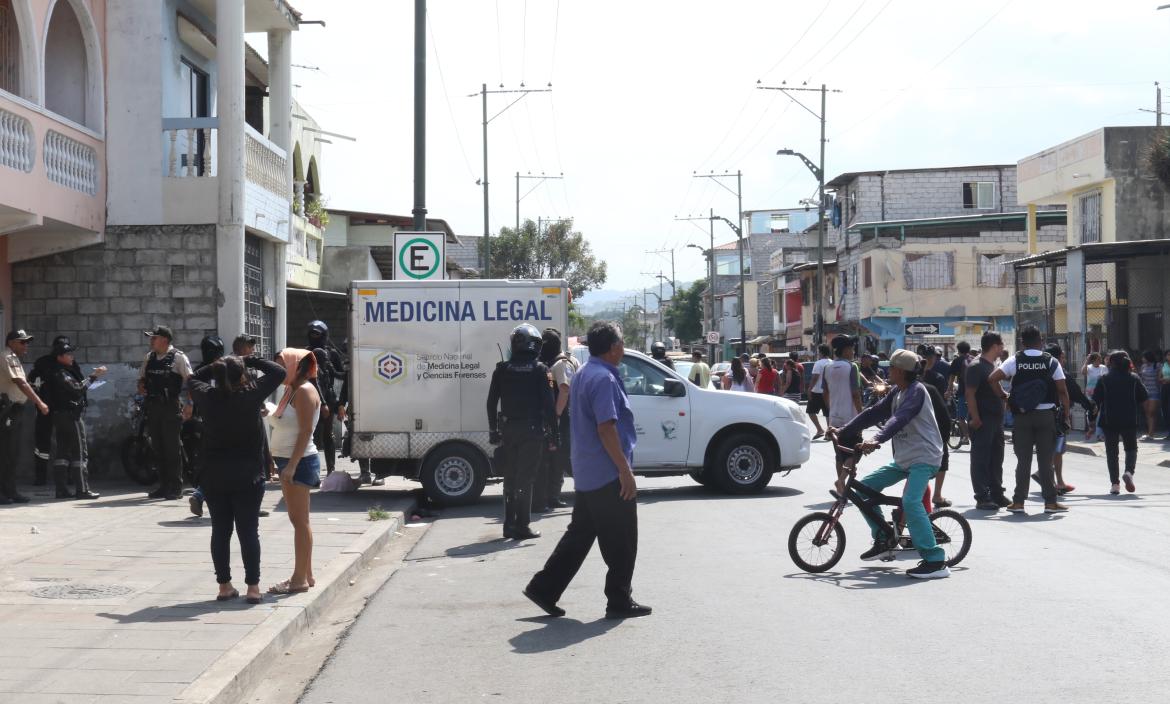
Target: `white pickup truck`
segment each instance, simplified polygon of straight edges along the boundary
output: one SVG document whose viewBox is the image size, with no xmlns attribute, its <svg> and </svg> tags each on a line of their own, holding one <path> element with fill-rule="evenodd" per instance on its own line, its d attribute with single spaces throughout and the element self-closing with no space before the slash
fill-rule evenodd
<svg viewBox="0 0 1170 704">
<path fill-rule="evenodd" d="M 564 281 L 358 281 L 351 288 L 351 412 L 353 416 L 352 457 L 370 460 L 375 475 L 393 474 L 419 480 L 429 497 L 442 506 L 476 501 L 489 478 L 499 475 L 491 460 L 494 448 L 489 444 L 486 403 L 491 371 L 505 354 L 509 333 L 519 322 L 564 330 L 568 321 L 568 290 Z M 637 423 L 636 472 L 643 475 L 691 474 L 697 481 L 737 493 L 763 490 L 775 472 L 791 470 L 808 460 L 811 440 L 805 413 L 798 405 L 779 397 L 700 389 L 641 353 L 628 351 L 621 367 Z"/>
</svg>

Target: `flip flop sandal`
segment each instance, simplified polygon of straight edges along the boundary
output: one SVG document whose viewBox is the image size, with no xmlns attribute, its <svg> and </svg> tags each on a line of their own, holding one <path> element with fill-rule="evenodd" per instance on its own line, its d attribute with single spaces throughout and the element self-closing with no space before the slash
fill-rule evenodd
<svg viewBox="0 0 1170 704">
<path fill-rule="evenodd" d="M 279 595 L 288 595 L 306 592 L 310 589 L 307 584 L 300 587 L 293 587 L 289 580 L 283 581 L 268 588 L 268 593 Z"/>
<path fill-rule="evenodd" d="M 936 500 L 933 502 L 936 509 L 950 507 L 954 504 L 951 500 L 943 498 L 945 499 Z"/>
<path fill-rule="evenodd" d="M 231 593 L 224 595 L 217 595 L 216 600 L 220 602 L 228 601 L 239 597 L 239 591 L 234 589 Z"/>
<path fill-rule="evenodd" d="M 1071 492 L 1075 490 L 1076 487 L 1073 485 L 1065 484 L 1057 487 L 1057 494 L 1064 495 Z"/>
<path fill-rule="evenodd" d="M 246 597 L 246 602 L 253 605 L 262 603 L 263 599 L 263 595 L 259 595 L 255 596 L 250 596 Z"/>
</svg>

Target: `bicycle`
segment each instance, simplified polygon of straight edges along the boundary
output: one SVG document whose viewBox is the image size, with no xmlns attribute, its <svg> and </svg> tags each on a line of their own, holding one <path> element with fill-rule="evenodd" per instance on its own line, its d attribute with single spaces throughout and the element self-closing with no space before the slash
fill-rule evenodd
<svg viewBox="0 0 1170 704">
<path fill-rule="evenodd" d="M 958 406 L 956 398 L 952 397 L 947 403 L 947 408 L 948 414 L 951 420 L 950 425 L 950 434 L 947 439 L 947 444 L 950 449 L 957 451 L 964 443 L 963 428 L 960 420 L 958 416 Z"/>
<path fill-rule="evenodd" d="M 815 512 L 801 518 L 791 530 L 788 541 L 789 554 L 794 563 L 805 572 L 822 573 L 834 567 L 844 554 L 847 539 L 840 519 L 850 501 L 864 514 L 880 525 L 878 538 L 889 548 L 880 558 L 884 563 L 897 558 L 895 553 L 915 550 L 910 537 L 905 531 L 901 497 L 888 496 L 861 483 L 857 476 L 856 465 L 860 455 L 859 451 L 839 445 L 834 434 L 829 439 L 840 452 L 850 455 L 843 464 L 848 473 L 844 494 L 831 489 L 835 502 L 828 512 Z M 928 514 L 937 544 L 944 550 L 946 566 L 952 567 L 960 563 L 969 553 L 972 533 L 968 521 L 959 513 L 950 509 L 940 509 Z M 883 505 L 895 507 L 893 521 L 889 522 L 882 519 L 876 508 Z"/>
</svg>

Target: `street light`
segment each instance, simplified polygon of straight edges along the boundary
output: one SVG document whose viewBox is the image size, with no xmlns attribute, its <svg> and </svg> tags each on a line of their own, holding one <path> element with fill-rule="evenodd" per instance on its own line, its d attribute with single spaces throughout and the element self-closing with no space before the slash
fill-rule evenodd
<svg viewBox="0 0 1170 704">
<path fill-rule="evenodd" d="M 819 194 L 818 203 L 818 235 L 815 301 L 814 342 L 818 345 L 824 341 L 824 314 L 823 307 L 824 285 L 825 210 L 824 190 L 825 184 L 823 167 L 824 155 L 824 144 L 822 136 L 821 155 L 821 167 L 814 163 L 803 154 L 787 148 L 778 150 L 776 155 L 789 156 L 795 156 L 801 160 L 818 181 Z M 822 120 L 822 135 L 824 129 Z"/>
<path fill-rule="evenodd" d="M 723 216 L 718 216 L 711 214 L 710 220 L 720 220 L 727 224 L 735 233 L 738 239 L 739 253 L 739 285 L 740 293 L 739 297 L 740 309 L 741 334 L 740 353 L 746 352 L 746 297 L 743 235 L 741 227 Z"/>
<path fill-rule="evenodd" d="M 695 244 L 688 244 L 687 247 L 698 249 L 708 261 L 708 296 L 710 308 L 710 317 L 706 319 L 708 323 L 708 332 L 713 331 L 715 327 L 714 320 L 714 298 L 715 288 L 714 265 L 713 249 L 707 249 Z M 708 343 L 708 362 L 714 364 L 714 345 Z M 712 248 L 713 246 L 713 234 L 712 236 Z"/>
</svg>

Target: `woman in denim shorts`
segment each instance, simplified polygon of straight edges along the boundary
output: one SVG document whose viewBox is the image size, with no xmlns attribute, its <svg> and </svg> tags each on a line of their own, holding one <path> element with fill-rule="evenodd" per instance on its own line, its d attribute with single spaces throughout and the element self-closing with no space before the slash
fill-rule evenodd
<svg viewBox="0 0 1170 704">
<path fill-rule="evenodd" d="M 310 491 L 320 485 L 320 460 L 313 440 L 314 430 L 320 415 L 321 397 L 313 381 L 317 374 L 316 358 L 309 350 L 287 348 L 278 353 L 278 360 L 287 370 L 284 394 L 275 412 L 268 417 L 272 430 L 270 451 L 280 475 L 282 490 L 289 519 L 294 529 L 295 562 L 292 577 L 269 588 L 271 594 L 288 594 L 306 591 L 315 584 L 312 569 L 312 535 L 310 523 Z"/>
</svg>

